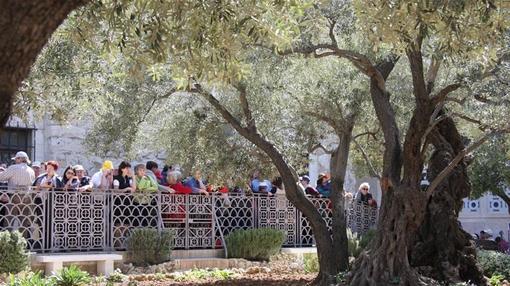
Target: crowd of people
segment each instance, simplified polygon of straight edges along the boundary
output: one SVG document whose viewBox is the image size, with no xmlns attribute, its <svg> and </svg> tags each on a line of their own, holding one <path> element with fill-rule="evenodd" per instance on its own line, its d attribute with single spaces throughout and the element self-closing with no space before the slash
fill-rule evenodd
<svg viewBox="0 0 510 286">
<path fill-rule="evenodd" d="M 13 159 L 15 163 L 8 167 L 0 166 L 0 182 L 4 182 L 6 186 L 12 189 L 16 189 L 33 187 L 37 190 L 54 190 L 77 191 L 100 190 L 116 190 L 124 192 L 139 192 L 150 193 L 160 191 L 179 194 L 189 194 L 194 193 L 207 195 L 212 191 L 202 178 L 202 173 L 198 169 L 192 175 L 184 179 L 180 170 L 166 166 L 162 171 L 156 162 L 150 160 L 145 164 L 136 164 L 133 169 L 129 162 L 123 161 L 115 168 L 111 160 L 104 161 L 100 170 L 89 177 L 83 165 L 66 166 L 61 176 L 58 175 L 59 163 L 55 161 L 39 162 L 31 162 L 26 152 L 19 151 Z M 219 188 L 219 192 L 226 192 L 225 188 Z"/>
<path fill-rule="evenodd" d="M 508 254 L 510 254 L 510 244 L 504 238 L 503 231 L 500 231 L 498 236 L 494 240 L 493 238 L 492 231 L 489 229 L 485 230 L 481 230 L 479 234 L 475 234 L 474 237 L 477 243 L 477 246 L 483 249 L 489 250 L 493 250 Z"/>
<path fill-rule="evenodd" d="M 204 180 L 200 170 L 196 170 L 189 176 L 185 178 L 178 167 L 166 166 L 161 170 L 156 162 L 150 160 L 144 164 L 136 164 L 133 169 L 129 162 L 123 161 L 115 168 L 111 160 L 104 161 L 100 170 L 89 177 L 83 165 L 66 166 L 61 176 L 57 175 L 61 165 L 57 161 L 37 162 L 31 162 L 26 152 L 20 151 L 12 158 L 15 163 L 8 167 L 0 165 L 0 182 L 4 182 L 9 188 L 25 188 L 32 187 L 39 190 L 87 191 L 92 190 L 116 190 L 122 192 L 132 192 L 153 193 L 158 191 L 179 194 L 199 194 L 208 195 L 213 192 L 224 194 L 231 192 L 228 186 L 213 187 Z M 286 193 L 281 177 L 276 177 L 272 181 L 261 178 L 260 171 L 256 170 L 250 178 L 248 186 L 251 193 L 273 196 Z M 318 178 L 316 188 L 311 185 L 309 176 L 305 175 L 300 177 L 299 182 L 306 195 L 313 197 L 329 198 L 331 193 L 331 180 L 328 174 L 321 173 Z M 370 187 L 368 183 L 362 183 L 355 196 L 356 200 L 377 208 L 377 203 L 370 192 Z M 346 200 L 353 200 L 353 195 L 346 191 Z M 236 187 L 231 190 L 237 192 L 240 188 Z"/>
</svg>

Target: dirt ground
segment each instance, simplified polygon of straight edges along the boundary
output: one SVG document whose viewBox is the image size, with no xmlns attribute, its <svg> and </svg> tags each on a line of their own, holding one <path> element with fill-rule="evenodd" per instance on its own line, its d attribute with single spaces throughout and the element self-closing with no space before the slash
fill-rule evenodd
<svg viewBox="0 0 510 286">
<path fill-rule="evenodd" d="M 315 278 L 316 274 L 294 274 L 290 275 L 284 274 L 258 273 L 260 274 L 246 275 L 242 277 L 226 280 L 192 282 L 178 282 L 169 280 L 167 281 L 148 281 L 138 282 L 138 285 L 171 286 L 189 286 L 193 285 L 208 286 L 238 285 L 247 286 L 261 286 L 265 285 L 284 286 L 294 286 L 307 285 Z"/>
</svg>

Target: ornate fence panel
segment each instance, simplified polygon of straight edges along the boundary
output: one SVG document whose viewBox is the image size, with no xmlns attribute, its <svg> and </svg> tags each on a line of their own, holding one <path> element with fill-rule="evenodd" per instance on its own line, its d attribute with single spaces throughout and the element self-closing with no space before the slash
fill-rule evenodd
<svg viewBox="0 0 510 286">
<path fill-rule="evenodd" d="M 287 233 L 287 237 L 284 246 L 295 246 L 297 238 L 297 212 L 295 207 L 283 196 L 256 196 L 256 222 L 257 228 L 268 228 L 281 230 Z"/>
<path fill-rule="evenodd" d="M 85 250 L 102 250 L 107 249 L 109 244 L 108 238 L 109 198 L 108 193 L 100 192 L 53 191 L 49 193 L 49 204 L 51 212 L 49 217 L 51 238 L 51 251 L 57 251 L 64 250 L 68 251 Z"/>
<path fill-rule="evenodd" d="M 27 240 L 31 251 L 95 251 L 123 250 L 126 246 L 126 241 L 133 229 L 143 227 L 171 229 L 175 231 L 175 247 L 180 249 L 201 248 L 223 248 L 224 237 L 233 231 L 239 229 L 266 228 L 278 229 L 286 232 L 287 236 L 284 246 L 313 246 L 315 243 L 311 227 L 307 219 L 283 196 L 267 196 L 219 195 L 202 196 L 204 195 L 145 194 L 110 192 L 36 191 L 0 190 L 0 230 L 19 230 Z M 347 225 L 355 232 L 362 234 L 375 225 L 377 217 L 377 209 L 355 202 L 346 211 Z M 332 214 L 329 200 L 321 198 L 310 198 L 331 230 Z"/>
<path fill-rule="evenodd" d="M 226 237 L 230 233 L 235 230 L 242 229 L 250 229 L 255 227 L 255 218 L 254 214 L 255 204 L 255 200 L 254 196 L 246 197 L 239 195 L 233 195 L 227 196 L 223 195 L 223 196 L 214 198 L 214 207 L 217 224 L 215 228 L 215 247 L 222 247 L 222 237 Z"/>
<path fill-rule="evenodd" d="M 45 214 L 47 210 L 46 205 L 47 197 L 47 193 L 41 192 L 22 190 L 0 190 L 0 231 L 7 230 L 18 230 L 27 240 L 29 250 L 42 251 L 48 249 L 48 233 L 46 224 L 47 222 Z"/>
<path fill-rule="evenodd" d="M 187 196 L 188 200 L 187 218 L 188 222 L 187 233 L 187 243 L 186 248 L 212 248 L 215 244 L 214 239 L 213 198 L 211 195 L 207 196 L 199 195 L 190 195 L 192 196 Z"/>
<path fill-rule="evenodd" d="M 352 202 L 350 206 L 347 211 L 347 225 L 354 233 L 363 234 L 376 225 L 377 216 L 378 212 L 377 208 L 372 207 L 362 202 Z"/>
<path fill-rule="evenodd" d="M 298 244 L 298 246 L 306 247 L 307 246 L 311 246 L 315 244 L 315 240 L 313 234 L 311 226 L 307 218 L 303 216 L 299 211 L 298 213 L 298 220 L 300 223 L 300 234 Z M 332 217 L 332 213 L 329 199 L 323 198 L 309 198 L 313 204 L 318 210 L 324 220 L 325 220 L 329 230 L 331 231 Z"/>
<path fill-rule="evenodd" d="M 114 249 L 119 250 L 125 249 L 126 240 L 129 236 L 132 230 L 136 228 L 146 227 L 153 228 L 160 228 L 161 224 L 161 212 L 160 208 L 161 204 L 161 196 L 158 194 L 137 194 L 113 192 L 109 201 L 111 212 L 110 210 L 111 217 L 110 222 L 111 226 L 111 244 Z"/>
<path fill-rule="evenodd" d="M 175 239 L 175 248 L 180 248 L 182 249 L 187 247 L 187 229 L 189 228 L 187 215 L 188 211 L 188 204 L 189 206 L 188 196 L 184 195 L 174 195 L 162 194 L 161 198 L 161 207 L 162 227 L 166 229 L 170 229 L 174 231 Z"/>
</svg>

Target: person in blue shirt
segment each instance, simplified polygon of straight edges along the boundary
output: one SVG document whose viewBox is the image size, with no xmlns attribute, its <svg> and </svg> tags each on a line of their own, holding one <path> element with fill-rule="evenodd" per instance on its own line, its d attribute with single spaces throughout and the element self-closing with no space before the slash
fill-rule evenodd
<svg viewBox="0 0 510 286">
<path fill-rule="evenodd" d="M 258 193 L 259 191 L 259 187 L 261 182 L 262 182 L 259 177 L 260 177 L 260 172 L 259 170 L 255 170 L 251 178 L 250 182 L 250 186 L 251 190 L 255 193 Z"/>
<path fill-rule="evenodd" d="M 317 182 L 317 190 L 320 194 L 323 197 L 328 198 L 330 197 L 331 189 L 331 182 L 326 174 L 320 173 Z"/>
<path fill-rule="evenodd" d="M 191 188 L 193 193 L 199 193 L 208 195 L 209 194 L 206 189 L 206 187 L 203 181 L 202 180 L 202 175 L 200 170 L 195 170 L 194 175 L 188 178 L 185 183 L 185 186 Z"/>
</svg>

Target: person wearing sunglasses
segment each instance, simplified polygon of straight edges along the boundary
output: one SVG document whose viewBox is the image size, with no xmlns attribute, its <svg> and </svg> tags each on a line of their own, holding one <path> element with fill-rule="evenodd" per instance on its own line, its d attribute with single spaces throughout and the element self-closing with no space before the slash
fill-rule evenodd
<svg viewBox="0 0 510 286">
<path fill-rule="evenodd" d="M 370 192 L 369 193 L 370 187 L 370 186 L 367 182 L 363 182 L 359 187 L 356 199 L 358 202 L 362 202 L 369 205 L 373 207 L 377 207 L 377 203 Z"/>
</svg>

